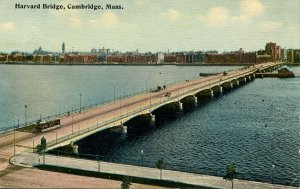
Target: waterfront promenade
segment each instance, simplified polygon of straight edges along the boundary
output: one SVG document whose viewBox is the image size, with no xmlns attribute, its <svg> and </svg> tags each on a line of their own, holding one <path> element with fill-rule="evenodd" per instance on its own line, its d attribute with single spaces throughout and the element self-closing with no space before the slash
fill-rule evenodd
<svg viewBox="0 0 300 189">
<path fill-rule="evenodd" d="M 45 155 L 45 165 L 49 165 L 67 168 L 69 168 L 94 172 L 95 174 L 100 173 L 107 173 L 119 175 L 126 175 L 132 177 L 136 177 L 156 180 L 160 180 L 160 170 L 155 168 L 142 167 L 129 165 L 112 163 L 92 160 L 80 159 L 50 155 Z M 174 171 L 168 170 L 162 170 L 162 176 L 161 180 L 170 181 L 181 183 L 194 185 L 201 186 L 209 188 L 222 188 L 227 189 L 231 188 L 231 181 L 226 181 L 221 177 L 212 176 L 197 174 Z M 242 180 L 234 179 L 234 188 L 239 189 L 248 189 L 252 188 L 259 189 L 292 189 L 297 187 L 284 186 L 273 184 Z M 32 166 L 41 165 L 44 163 L 43 156 L 34 153 L 30 153 L 26 152 L 26 153 L 19 154 L 11 159 L 11 162 L 17 165 L 30 167 Z"/>
</svg>

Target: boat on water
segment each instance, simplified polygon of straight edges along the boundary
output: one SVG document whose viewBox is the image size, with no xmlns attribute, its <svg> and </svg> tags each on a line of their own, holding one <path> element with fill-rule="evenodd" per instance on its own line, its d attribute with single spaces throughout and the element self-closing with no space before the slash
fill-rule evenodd
<svg viewBox="0 0 300 189">
<path fill-rule="evenodd" d="M 280 69 L 276 72 L 278 73 L 267 72 L 263 73 L 257 73 L 256 72 L 255 77 L 259 78 L 270 77 L 285 78 L 290 78 L 295 77 L 294 73 L 291 71 L 287 69 L 289 68 L 284 67 Z"/>
</svg>

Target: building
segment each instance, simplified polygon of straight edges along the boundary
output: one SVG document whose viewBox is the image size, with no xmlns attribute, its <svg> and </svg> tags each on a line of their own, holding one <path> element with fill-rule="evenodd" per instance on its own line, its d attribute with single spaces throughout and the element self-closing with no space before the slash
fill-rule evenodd
<svg viewBox="0 0 300 189">
<path fill-rule="evenodd" d="M 287 49 L 287 58 L 286 63 L 294 63 L 294 53 L 293 49 L 289 49 L 288 51 Z"/>
<path fill-rule="evenodd" d="M 65 54 L 65 43 L 63 41 L 62 46 L 62 54 Z"/>
<path fill-rule="evenodd" d="M 281 49 L 281 60 L 282 62 L 286 62 L 287 60 L 287 52 L 286 48 L 282 48 L 284 49 Z"/>
<path fill-rule="evenodd" d="M 159 63 L 159 64 L 164 62 L 164 54 L 162 53 L 157 53 L 157 63 Z"/>
<path fill-rule="evenodd" d="M 59 62 L 61 62 L 69 64 L 92 64 L 97 62 L 98 61 L 97 56 L 98 55 L 88 54 L 65 54 L 63 58 L 64 59 L 60 58 L 62 59 L 60 60 L 64 60 Z"/>
<path fill-rule="evenodd" d="M 300 49 L 295 50 L 293 51 L 294 57 L 294 63 L 300 63 Z"/>
<path fill-rule="evenodd" d="M 265 50 L 266 54 L 271 56 L 271 61 L 280 61 L 281 59 L 281 48 L 280 46 L 276 46 L 276 43 L 270 42 L 268 43 L 266 43 L 265 48 Z"/>
<path fill-rule="evenodd" d="M 193 63 L 200 63 L 206 61 L 204 60 L 205 58 L 205 53 L 202 51 L 196 51 L 198 52 L 194 52 L 193 57 Z"/>
<path fill-rule="evenodd" d="M 92 50 L 91 48 L 91 54 L 97 54 L 97 49 L 93 48 Z"/>
<path fill-rule="evenodd" d="M 174 54 L 165 54 L 164 57 L 164 62 L 167 63 L 175 63 L 177 60 L 177 56 Z"/>
<path fill-rule="evenodd" d="M 100 55 L 103 54 L 109 54 L 110 53 L 110 49 L 107 48 L 106 50 L 103 46 L 103 48 L 98 50 L 98 51 Z"/>
</svg>

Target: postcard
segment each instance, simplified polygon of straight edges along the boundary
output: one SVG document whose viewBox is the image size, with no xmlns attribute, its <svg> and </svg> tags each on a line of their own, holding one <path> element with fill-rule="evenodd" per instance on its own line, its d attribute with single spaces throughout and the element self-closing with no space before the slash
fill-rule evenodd
<svg viewBox="0 0 300 189">
<path fill-rule="evenodd" d="M 0 187 L 7 188 L 289 188 L 299 188 L 300 170 L 300 48 L 299 32 L 300 28 L 299 1 L 288 0 L 123 0 L 0 0 L 0 11 Z"/>
</svg>

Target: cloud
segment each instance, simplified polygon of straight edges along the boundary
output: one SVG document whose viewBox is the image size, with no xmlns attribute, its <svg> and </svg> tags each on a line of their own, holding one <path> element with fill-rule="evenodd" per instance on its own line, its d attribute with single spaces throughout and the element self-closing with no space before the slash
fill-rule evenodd
<svg viewBox="0 0 300 189">
<path fill-rule="evenodd" d="M 160 14 L 163 16 L 163 17 L 172 21 L 177 21 L 179 18 L 181 13 L 178 11 L 174 9 L 169 9 L 167 12 L 163 13 Z"/>
<path fill-rule="evenodd" d="M 102 16 L 98 17 L 100 18 L 94 19 L 89 20 L 89 24 L 93 26 L 103 26 L 107 28 L 109 28 L 117 26 L 119 23 L 119 19 L 117 15 L 118 14 L 116 14 L 112 12 L 106 12 L 100 15 Z"/>
<path fill-rule="evenodd" d="M 7 23 L 0 24 L 0 28 L 6 31 L 13 31 L 16 27 L 15 23 L 13 22 L 5 22 Z"/>
<path fill-rule="evenodd" d="M 144 6 L 145 2 L 145 0 L 135 0 L 134 3 L 139 6 Z"/>
<path fill-rule="evenodd" d="M 282 27 L 282 23 L 273 21 L 268 21 L 263 24 L 263 29 L 268 30 L 273 30 L 280 29 Z"/>
<path fill-rule="evenodd" d="M 221 26 L 233 23 L 233 24 L 239 22 L 250 21 L 255 17 L 263 13 L 264 12 L 264 8 L 260 0 L 241 0 L 240 3 L 240 14 L 236 16 L 231 15 L 229 10 L 227 7 L 221 6 L 216 6 L 209 9 L 206 15 L 199 15 L 195 17 L 199 19 L 198 20 L 202 21 L 212 26 Z"/>
<path fill-rule="evenodd" d="M 210 9 L 206 17 L 206 18 L 210 24 L 214 24 L 212 25 L 219 24 L 223 24 L 229 20 L 227 19 L 231 19 L 231 17 L 229 13 L 227 8 L 220 6 L 216 6 L 218 7 L 214 7 Z"/>
<path fill-rule="evenodd" d="M 106 12 L 104 13 L 103 13 L 100 19 L 101 19 L 101 21 L 105 26 L 110 27 L 116 26 L 118 24 L 119 20 L 118 16 L 115 13 L 111 12 Z"/>
<path fill-rule="evenodd" d="M 76 27 L 76 28 L 81 26 L 82 24 L 81 18 L 80 20 L 78 17 L 74 16 L 70 17 L 69 16 L 68 23 L 71 27 Z"/>
<path fill-rule="evenodd" d="M 241 8 L 240 13 L 241 11 L 240 18 L 240 19 L 244 20 L 246 19 L 250 19 L 263 13 L 264 11 L 264 7 L 260 0 L 241 0 L 240 4 Z"/>
</svg>

